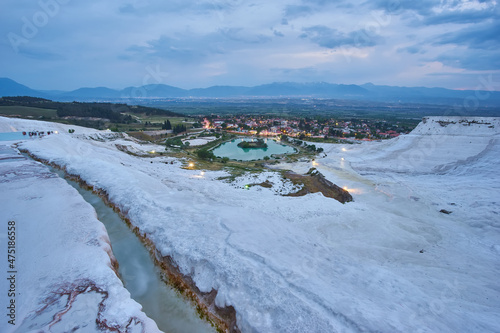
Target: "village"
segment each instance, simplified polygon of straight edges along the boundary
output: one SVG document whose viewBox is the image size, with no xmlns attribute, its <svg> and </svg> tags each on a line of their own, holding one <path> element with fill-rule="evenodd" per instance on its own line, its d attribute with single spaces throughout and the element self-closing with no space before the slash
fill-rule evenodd
<svg viewBox="0 0 500 333">
<path fill-rule="evenodd" d="M 245 116 L 240 115 L 236 116 L 218 117 L 216 116 L 204 117 L 200 119 L 203 128 L 217 132 L 222 131 L 245 135 L 251 135 L 272 136 L 285 135 L 302 139 L 308 138 L 323 139 L 354 139 L 367 141 L 394 138 L 400 135 L 409 133 L 415 126 L 417 122 L 405 121 L 393 121 L 373 119 L 356 119 L 342 120 L 330 118 L 326 119 L 293 117 L 294 118 L 284 118 L 268 116 Z"/>
</svg>

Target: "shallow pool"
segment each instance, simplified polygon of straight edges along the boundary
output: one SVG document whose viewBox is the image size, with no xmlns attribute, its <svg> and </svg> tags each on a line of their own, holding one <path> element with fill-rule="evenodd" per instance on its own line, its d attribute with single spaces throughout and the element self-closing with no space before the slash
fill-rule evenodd
<svg viewBox="0 0 500 333">
<path fill-rule="evenodd" d="M 236 139 L 225 143 L 213 150 L 214 155 L 218 157 L 227 157 L 234 160 L 250 161 L 251 160 L 260 160 L 267 156 L 270 157 L 273 155 L 290 154 L 296 151 L 293 147 L 288 146 L 271 139 L 264 139 L 268 146 L 267 148 L 241 148 L 236 145 L 242 141 L 253 141 L 250 139 Z"/>
<path fill-rule="evenodd" d="M 25 139 L 29 139 L 30 138 L 27 134 L 25 135 L 24 136 L 22 132 L 2 132 L 4 133 L 0 133 L 0 141 L 13 141 Z"/>
</svg>

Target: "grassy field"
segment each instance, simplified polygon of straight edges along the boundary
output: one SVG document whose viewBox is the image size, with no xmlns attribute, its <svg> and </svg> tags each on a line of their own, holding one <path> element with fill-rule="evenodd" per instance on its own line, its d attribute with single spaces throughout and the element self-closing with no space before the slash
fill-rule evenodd
<svg viewBox="0 0 500 333">
<path fill-rule="evenodd" d="M 119 131 L 138 131 L 145 130 L 149 131 L 160 130 L 165 121 L 169 120 L 172 126 L 183 123 L 187 119 L 188 123 L 185 123 L 186 127 L 190 128 L 190 122 L 195 122 L 197 119 L 186 117 L 174 117 L 153 115 L 149 116 L 145 114 L 139 114 L 127 113 L 127 114 L 133 116 L 131 117 L 140 121 L 139 123 L 123 124 L 113 124 L 109 126 L 116 129 Z M 147 122 L 152 124 L 147 126 L 145 124 Z"/>
<path fill-rule="evenodd" d="M 48 118 L 57 118 L 57 111 L 53 109 L 45 109 L 32 107 L 20 106 L 0 106 L 0 115 L 13 116 L 30 117 L 39 118 L 43 117 Z"/>
</svg>

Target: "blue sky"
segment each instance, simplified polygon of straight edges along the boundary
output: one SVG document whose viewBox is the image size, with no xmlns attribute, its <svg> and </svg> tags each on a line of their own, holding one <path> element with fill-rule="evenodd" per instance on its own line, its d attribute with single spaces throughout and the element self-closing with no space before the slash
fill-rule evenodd
<svg viewBox="0 0 500 333">
<path fill-rule="evenodd" d="M 456 89 L 474 89 L 486 81 L 496 90 L 500 90 L 500 10 L 496 0 L 426 0 L 414 1 L 392 0 L 300 0 L 278 1 L 250 0 L 111 0 L 107 1 L 43 0 L 4 0 L 0 20 L 0 77 L 8 77 L 36 89 L 68 90 L 83 87 L 106 86 L 112 88 L 162 83 L 185 88 L 207 87 L 214 85 L 255 85 L 281 81 L 361 84 L 369 82 L 387 85 L 441 87 Z"/>
</svg>

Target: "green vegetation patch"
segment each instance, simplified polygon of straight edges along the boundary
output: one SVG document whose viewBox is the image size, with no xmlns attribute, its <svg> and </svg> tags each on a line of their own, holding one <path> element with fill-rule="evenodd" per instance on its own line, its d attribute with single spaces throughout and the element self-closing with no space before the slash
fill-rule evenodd
<svg viewBox="0 0 500 333">
<path fill-rule="evenodd" d="M 53 109 L 47 109 L 35 107 L 21 106 L 0 106 L 0 114 L 8 116 L 32 117 L 43 118 L 57 118 L 57 110 Z"/>
<path fill-rule="evenodd" d="M 267 148 L 268 146 L 264 141 L 263 139 L 258 139 L 255 141 L 243 141 L 237 144 L 238 147 L 243 148 L 248 148 L 252 149 L 259 148 Z"/>
</svg>

